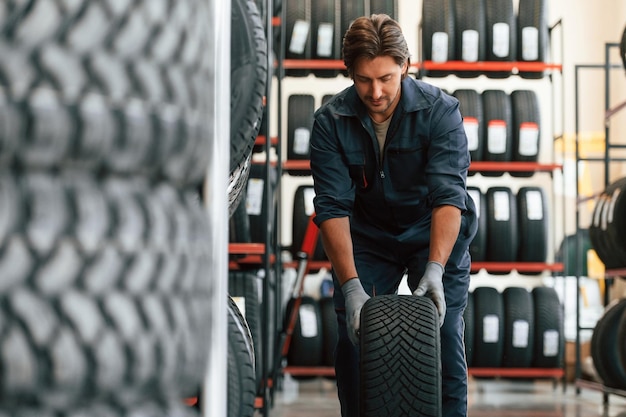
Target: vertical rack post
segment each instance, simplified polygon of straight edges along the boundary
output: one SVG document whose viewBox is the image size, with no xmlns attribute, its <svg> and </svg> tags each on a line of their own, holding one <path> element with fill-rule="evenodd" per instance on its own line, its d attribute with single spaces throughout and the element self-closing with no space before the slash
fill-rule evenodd
<svg viewBox="0 0 626 417">
<path fill-rule="evenodd" d="M 228 254 L 228 223 L 229 213 L 227 189 L 229 175 L 230 131 L 230 41 L 231 33 L 231 0 L 208 0 L 208 16 L 207 29 L 210 33 L 209 54 L 210 60 L 213 64 L 210 83 L 211 89 L 208 99 L 210 158 L 206 173 L 204 192 L 210 232 L 211 271 L 207 271 L 206 278 L 212 280 L 211 300 L 207 300 L 211 307 L 211 330 L 208 350 L 208 365 L 202 389 L 202 416 L 227 417 L 227 389 L 222 387 L 227 387 L 227 363 L 224 359 L 228 354 L 227 335 L 227 300 Z"/>
</svg>

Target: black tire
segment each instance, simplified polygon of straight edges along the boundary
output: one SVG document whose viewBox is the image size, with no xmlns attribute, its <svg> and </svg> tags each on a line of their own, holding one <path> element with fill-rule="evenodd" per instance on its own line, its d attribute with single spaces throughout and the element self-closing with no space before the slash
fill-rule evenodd
<svg viewBox="0 0 626 417">
<path fill-rule="evenodd" d="M 311 31 L 312 43 L 311 47 L 312 51 L 312 55 L 314 59 L 328 60 L 341 60 L 341 55 L 342 41 L 339 0 L 318 0 L 312 2 L 312 18 Z M 339 70 L 324 70 L 316 69 L 312 71 L 316 77 L 327 78 L 335 77 L 339 74 Z"/>
<path fill-rule="evenodd" d="M 0 192 L 4 204 L 0 232 L 0 274 L 5 280 L 0 296 L 4 329 L 0 338 L 0 367 L 4 370 L 0 392 L 3 410 L 20 409 L 25 403 L 44 406 L 53 399 L 60 410 L 72 410 L 83 404 L 108 400 L 124 405 L 161 397 L 165 401 L 193 394 L 202 381 L 210 328 L 206 320 L 211 314 L 206 299 L 210 297 L 212 283 L 204 274 L 210 267 L 210 252 L 205 242 L 208 231 L 205 210 L 199 205 L 195 193 L 180 191 L 165 183 L 152 184 L 142 179 L 99 178 L 84 171 L 77 172 L 13 174 L 3 170 L 0 174 Z"/>
<path fill-rule="evenodd" d="M 536 93 L 532 90 L 517 90 L 512 92 L 510 96 L 511 100 L 513 123 L 513 131 L 512 160 L 516 162 L 537 162 L 539 157 L 541 133 L 541 126 L 539 102 Z M 525 172 L 513 171 L 509 174 L 515 177 L 529 177 L 533 175 L 533 172 Z"/>
<path fill-rule="evenodd" d="M 547 257 L 549 234 L 548 203 L 546 198 L 544 189 L 540 187 L 530 186 L 519 188 L 517 195 L 518 228 L 519 232 L 519 244 L 517 260 L 520 262 L 546 262 Z"/>
<path fill-rule="evenodd" d="M 513 146 L 512 112 L 510 96 L 502 90 L 486 90 L 482 93 L 485 122 L 484 135 L 484 160 L 495 162 L 511 162 L 513 153 Z M 487 176 L 500 176 L 504 173 L 500 171 L 486 171 L 481 174 Z"/>
<path fill-rule="evenodd" d="M 471 62 L 476 62 L 485 61 L 486 57 L 486 23 L 485 0 L 464 0 L 464 1 L 454 1 L 455 9 L 454 13 L 455 19 L 455 59 L 460 61 Z M 459 77 L 464 78 L 473 78 L 482 74 L 476 71 L 458 71 L 454 73 Z"/>
<path fill-rule="evenodd" d="M 231 119 L 230 173 L 236 171 L 239 166 L 247 161 L 251 153 L 260 128 L 264 109 L 263 103 L 266 92 L 267 72 L 267 44 L 265 36 L 264 25 L 254 0 L 236 0 L 232 2 L 231 17 Z M 229 197 L 229 201 L 236 202 L 239 194 Z M 233 191 L 238 193 L 242 192 L 242 187 Z M 244 176 L 243 183 L 248 178 Z"/>
<path fill-rule="evenodd" d="M 228 416 L 254 417 L 254 405 L 256 393 L 255 361 L 251 335 L 245 319 L 233 300 L 229 295 L 228 301 L 228 381 L 227 402 Z"/>
<path fill-rule="evenodd" d="M 286 17 L 286 27 L 284 47 L 285 49 L 284 55 L 286 59 L 297 59 L 304 60 L 311 59 L 312 55 L 311 48 L 311 0 L 286 0 L 283 2 L 286 9 L 285 13 Z M 306 77 L 311 73 L 310 69 L 286 69 L 284 75 L 294 77 Z"/>
<path fill-rule="evenodd" d="M 454 91 L 453 96 L 459 100 L 459 106 L 461 114 L 463 118 L 466 135 L 468 139 L 468 148 L 470 152 L 471 161 L 482 161 L 484 150 L 484 115 L 483 102 L 481 96 L 477 91 L 468 89 L 461 89 Z M 474 175 L 475 171 L 470 171 L 467 175 Z"/>
<path fill-rule="evenodd" d="M 397 20 L 398 18 L 398 0 L 369 0 L 370 6 L 369 14 L 385 14 L 389 15 L 392 19 Z"/>
<path fill-rule="evenodd" d="M 619 364 L 621 365 L 622 369 L 626 369 L 626 313 L 622 313 L 618 321 L 617 328 L 617 345 L 616 349 L 619 356 Z M 626 301 L 621 300 L 625 303 Z M 596 327 L 597 330 L 597 324 Z"/>
<path fill-rule="evenodd" d="M 540 368 L 557 368 L 562 367 L 563 353 L 564 349 L 563 310 L 557 293 L 554 288 L 544 287 L 535 287 L 532 291 L 534 310 L 535 328 L 534 343 L 533 366 Z"/>
<path fill-rule="evenodd" d="M 433 302 L 429 298 L 403 295 L 384 295 L 370 298 L 364 305 L 361 313 L 360 366 L 361 383 L 360 392 L 360 416 L 367 417 L 441 416 L 442 411 L 441 384 L 441 365 L 438 316 Z"/>
<path fill-rule="evenodd" d="M 597 322 L 594 328 L 591 341 L 591 356 L 596 370 L 600 378 L 605 386 L 618 389 L 622 389 L 626 388 L 626 373 L 622 359 L 623 355 L 619 350 L 623 345 L 623 339 L 619 339 L 620 330 L 626 310 L 626 299 L 620 299 L 606 309 L 603 315 Z"/>
<path fill-rule="evenodd" d="M 287 127 L 288 134 L 287 139 L 287 160 L 310 160 L 310 137 L 313 125 L 313 118 L 315 110 L 315 100 L 313 96 L 308 94 L 295 94 L 289 96 L 287 112 L 288 112 Z M 288 174 L 296 176 L 307 176 L 311 175 L 311 170 L 286 170 Z"/>
<path fill-rule="evenodd" d="M 294 260 L 298 253 L 302 250 L 302 246 L 308 225 L 310 217 L 313 213 L 313 204 L 314 190 L 313 186 L 307 185 L 302 185 L 297 188 L 294 198 L 292 225 L 292 239 L 291 250 Z M 320 233 L 318 237 L 313 255 L 311 260 L 320 261 L 327 260 Z"/>
<path fill-rule="evenodd" d="M 273 197 L 269 208 L 265 202 L 268 193 L 266 165 L 262 164 L 252 164 L 246 191 L 246 205 L 249 218 L 251 239 L 252 242 L 260 243 L 265 242 L 266 234 L 266 229 L 274 230 L 275 225 L 275 197 Z M 275 191 L 277 184 L 277 176 L 275 168 L 270 167 L 269 191 L 270 195 L 275 196 Z M 270 215 L 269 213 L 274 213 L 274 215 Z"/>
<path fill-rule="evenodd" d="M 591 243 L 589 237 L 589 229 L 580 229 L 578 239 L 580 239 L 580 246 L 581 248 L 580 253 L 577 248 L 577 238 L 576 234 L 567 235 L 563 239 L 555 255 L 555 261 L 558 263 L 563 263 L 564 265 L 563 276 L 588 276 L 587 261 L 587 252 L 592 249 Z M 577 263 L 580 261 L 580 270 L 578 271 Z"/>
<path fill-rule="evenodd" d="M 322 361 L 321 366 L 332 367 L 334 366 L 334 353 L 338 339 L 338 331 L 337 316 L 335 311 L 334 302 L 332 297 L 322 297 L 319 301 L 321 315 L 323 339 Z"/>
<path fill-rule="evenodd" d="M 518 7 L 518 61 L 523 62 L 546 62 L 548 54 L 549 38 L 549 27 L 547 19 L 548 15 L 547 4 L 547 0 L 519 0 Z M 531 72 L 527 72 L 523 71 L 518 74 L 523 78 L 532 79 L 539 79 L 544 77 L 545 71 Z"/>
<path fill-rule="evenodd" d="M 517 60 L 517 19 L 512 0 L 485 0 L 486 20 L 486 57 L 487 61 L 500 61 L 511 62 Z M 511 71 L 485 71 L 486 76 L 490 78 L 506 78 L 511 75 Z"/>
<path fill-rule="evenodd" d="M 228 290 L 230 297 L 238 303 L 242 303 L 245 307 L 242 312 L 250 332 L 252 338 L 255 361 L 254 363 L 256 372 L 257 392 L 260 392 L 262 380 L 262 359 L 263 355 L 262 332 L 262 315 L 257 281 L 257 277 L 254 273 L 242 271 L 230 271 L 228 281 Z"/>
<path fill-rule="evenodd" d="M 589 230 L 589 235 L 591 243 L 598 256 L 605 265 L 606 268 L 619 268 L 625 265 L 626 248 L 618 244 L 613 239 L 612 234 L 609 233 L 614 227 L 623 223 L 620 212 L 616 211 L 617 207 L 616 204 L 620 199 L 621 191 L 626 185 L 626 178 L 621 179 L 612 183 L 597 197 Z M 620 203 L 620 209 L 623 210 L 623 203 Z"/>
<path fill-rule="evenodd" d="M 518 287 L 506 287 L 502 294 L 505 311 L 504 318 L 505 322 L 504 327 L 504 345 L 502 366 L 509 368 L 527 368 L 531 366 L 534 352 L 534 313 L 532 296 L 527 289 Z"/>
<path fill-rule="evenodd" d="M 502 363 L 504 348 L 504 307 L 501 293 L 496 288 L 486 287 L 479 287 L 474 289 L 474 319 L 475 327 L 473 365 L 475 367 L 497 368 L 501 367 Z"/>
<path fill-rule="evenodd" d="M 510 188 L 497 186 L 498 187 L 490 187 L 487 191 L 487 260 L 493 262 L 515 262 L 517 257 L 519 241 L 517 207 L 516 199 Z"/>
<path fill-rule="evenodd" d="M 473 262 L 484 262 L 487 258 L 486 248 L 487 240 L 487 219 L 488 219 L 486 195 L 482 193 L 479 187 L 468 186 L 467 190 L 475 205 L 478 224 L 478 230 L 469 247 L 471 258 Z"/>
<path fill-rule="evenodd" d="M 468 367 L 472 367 L 474 362 L 473 359 L 474 354 L 475 326 L 475 312 L 473 292 L 469 292 L 468 295 L 467 305 L 464 311 L 463 318 L 465 326 L 464 329 L 464 338 L 466 362 Z"/>
<path fill-rule="evenodd" d="M 421 38 L 423 61 L 447 62 L 455 59 L 455 21 L 453 0 L 423 0 L 422 5 L 422 27 Z M 421 75 L 428 77 L 433 77 L 438 78 L 450 75 L 451 71 L 444 71 L 422 70 Z"/>
<path fill-rule="evenodd" d="M 307 367 L 313 367 L 320 366 L 322 362 L 323 339 L 322 328 L 322 324 L 319 304 L 316 300 L 309 296 L 302 296 L 300 305 L 287 356 L 287 360 L 288 366 Z M 291 299 L 288 304 L 286 317 L 288 320 L 295 305 L 295 300 Z M 310 376 L 293 376 L 297 379 L 308 379 L 313 378 Z"/>
<path fill-rule="evenodd" d="M 626 230 L 626 178 L 615 181 L 613 185 L 614 189 L 611 196 L 610 205 L 607 211 L 607 224 L 605 233 L 606 237 L 605 240 L 610 243 L 615 258 L 620 260 L 618 267 L 622 267 L 626 266 L 626 238 L 623 231 Z"/>
<path fill-rule="evenodd" d="M 124 3 L 116 5 L 87 2 L 76 7 L 47 2 L 37 2 L 5 8 L 0 26 L 3 59 L 0 63 L 0 86 L 3 92 L 0 107 L 4 127 L 0 147 L 0 160 L 3 166 L 16 164 L 26 169 L 58 169 L 64 166 L 73 166 L 88 170 L 164 178 L 177 184 L 189 185 L 201 183 L 210 157 L 206 132 L 209 123 L 206 117 L 212 64 L 206 53 L 210 39 L 206 31 L 207 7 L 203 1 L 183 0 L 156 7 Z M 43 17 L 46 24 L 33 24 Z"/>
<path fill-rule="evenodd" d="M 229 243 L 251 243 L 250 222 L 246 206 L 245 193 L 243 193 L 239 203 L 229 221 Z"/>
</svg>

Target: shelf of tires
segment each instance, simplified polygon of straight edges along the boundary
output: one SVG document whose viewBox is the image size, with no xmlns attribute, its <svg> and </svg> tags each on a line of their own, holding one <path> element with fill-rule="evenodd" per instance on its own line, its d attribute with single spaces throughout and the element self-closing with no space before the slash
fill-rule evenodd
<svg viewBox="0 0 626 417">
<path fill-rule="evenodd" d="M 621 295 L 611 301 L 610 292 L 611 282 L 626 276 L 626 240 L 624 236 L 626 213 L 626 178 L 610 179 L 611 165 L 626 162 L 620 151 L 626 147 L 611 137 L 611 119 L 623 106 L 610 107 L 612 100 L 610 94 L 610 74 L 612 70 L 622 71 L 626 66 L 626 61 L 618 64 L 610 62 L 610 51 L 619 49 L 621 58 L 625 56 L 626 46 L 626 29 L 621 43 L 605 43 L 605 63 L 576 66 L 576 121 L 576 163 L 599 163 L 604 169 L 593 172 L 604 172 L 604 189 L 592 196 L 581 195 L 578 185 L 576 191 L 576 198 L 579 203 L 592 199 L 594 204 L 589 219 L 584 219 L 578 206 L 576 213 L 575 249 L 572 255 L 577 261 L 573 266 L 577 280 L 584 275 L 584 267 L 578 259 L 586 254 L 586 248 L 593 249 L 604 265 L 605 297 L 605 311 L 592 328 L 581 327 L 579 314 L 577 310 L 576 385 L 578 389 L 583 388 L 604 392 L 604 403 L 608 404 L 609 394 L 626 397 L 626 347 L 623 343 L 626 339 L 626 299 Z M 605 134 L 604 155 L 600 157 L 583 157 L 579 145 L 578 138 L 579 98 L 578 93 L 579 74 L 584 70 L 595 70 L 602 71 L 607 80 L 605 92 Z M 583 378 L 581 362 L 580 335 L 582 331 L 592 331 L 590 346 L 590 354 L 596 374 L 593 378 Z M 583 226 L 583 220 L 588 220 L 588 227 Z"/>
<path fill-rule="evenodd" d="M 464 79 L 484 74 L 491 79 L 518 76 L 530 80 L 543 78 L 548 74 L 561 71 L 561 65 L 545 63 L 549 39 L 545 2 L 520 1 L 517 16 L 510 1 L 434 1 L 424 0 L 423 5 L 423 39 L 432 38 L 432 45 L 422 42 L 425 60 L 411 65 L 418 76 L 437 78 L 453 75 Z M 499 90 L 476 91 L 467 89 L 458 89 L 450 93 L 459 99 L 472 156 L 468 184 L 472 176 L 499 177 L 506 173 L 515 178 L 528 178 L 539 172 L 551 174 L 562 168 L 561 164 L 540 162 L 541 114 L 537 97 L 533 90 L 516 90 L 509 93 Z M 469 248 L 472 254 L 472 274 L 484 269 L 495 276 L 515 271 L 527 275 L 562 271 L 562 263 L 548 262 L 549 220 L 549 202 L 544 188 L 537 186 L 518 187 L 517 192 L 507 186 L 467 186 L 480 212 L 479 232 Z M 473 338 L 489 345 L 495 338 L 494 350 L 501 353 L 489 355 L 489 361 L 470 363 L 470 373 L 479 376 L 558 378 L 563 377 L 563 336 L 561 304 L 552 289 L 542 288 L 523 296 L 521 289 L 512 289 L 501 295 L 523 304 L 520 311 L 498 311 L 471 321 L 485 323 L 477 326 Z M 331 298 L 313 299 L 307 296 L 303 301 L 284 372 L 298 378 L 334 375 L 333 364 L 329 352 L 334 343 Z M 338 58 L 338 44 L 323 50 L 329 53 L 322 56 L 315 46 L 316 36 L 305 37 L 299 30 L 309 5 L 295 1 L 293 15 L 288 11 L 291 3 L 287 2 L 286 59 L 281 62 L 288 77 L 304 77 L 312 74 L 317 78 L 336 77 L 346 69 Z M 325 94 L 317 104 L 314 94 L 296 93 L 287 97 L 284 172 L 293 178 L 310 176 L 309 141 L 315 108 L 330 97 Z M 298 185 L 293 198 L 291 255 L 295 258 L 308 227 L 312 225 L 314 191 L 311 184 Z M 319 239 L 308 265 L 312 270 L 330 267 Z M 470 44 L 476 33 L 493 41 L 493 47 L 476 46 L 477 57 L 467 57 L 463 45 Z M 367 2 L 341 2 L 341 13 L 351 12 L 357 15 L 368 7 Z M 350 20 L 342 15 L 338 20 L 344 33 Z M 387 13 L 395 18 L 397 10 L 396 2 L 387 2 L 391 9 Z M 510 357 L 523 351 L 524 360 L 517 363 Z M 546 297 L 554 302 L 546 312 L 543 307 Z M 319 3 L 317 8 L 330 7 L 335 1 Z M 310 30 L 317 28 L 314 9 Z M 297 262 L 291 262 L 286 267 L 297 267 Z M 472 29 L 473 25 L 492 29 Z M 502 39 L 508 39 L 508 45 L 502 45 Z"/>
</svg>

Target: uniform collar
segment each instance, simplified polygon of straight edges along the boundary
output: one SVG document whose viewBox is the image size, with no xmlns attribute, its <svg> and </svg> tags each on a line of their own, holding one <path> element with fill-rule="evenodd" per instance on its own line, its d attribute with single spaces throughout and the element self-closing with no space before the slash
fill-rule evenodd
<svg viewBox="0 0 626 417">
<path fill-rule="evenodd" d="M 420 85 L 420 81 L 415 79 L 408 75 L 401 83 L 401 96 L 399 104 L 395 111 L 412 112 L 427 108 L 429 104 Z M 367 113 L 366 109 L 362 102 L 358 96 L 354 84 L 339 94 L 339 99 L 336 105 L 336 111 L 340 116 L 353 117 L 361 116 Z"/>
</svg>

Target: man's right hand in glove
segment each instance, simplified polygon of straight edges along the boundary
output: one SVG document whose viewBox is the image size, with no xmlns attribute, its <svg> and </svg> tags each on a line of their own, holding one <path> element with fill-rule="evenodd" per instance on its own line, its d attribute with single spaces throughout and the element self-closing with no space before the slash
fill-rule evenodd
<svg viewBox="0 0 626 417">
<path fill-rule="evenodd" d="M 358 277 L 350 279 L 343 284 L 341 288 L 345 299 L 346 316 L 346 320 L 348 335 L 351 341 L 355 346 L 359 346 L 360 328 L 360 321 L 361 309 L 365 303 L 370 297 L 365 291 Z"/>
</svg>

